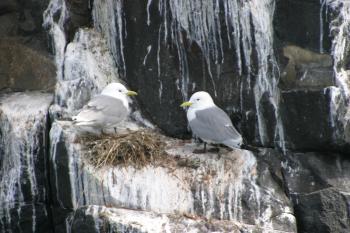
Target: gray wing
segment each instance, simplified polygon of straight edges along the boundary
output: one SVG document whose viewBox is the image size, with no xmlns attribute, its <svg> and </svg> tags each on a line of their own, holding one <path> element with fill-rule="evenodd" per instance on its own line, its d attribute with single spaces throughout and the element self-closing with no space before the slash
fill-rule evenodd
<svg viewBox="0 0 350 233">
<path fill-rule="evenodd" d="M 102 127 L 106 126 L 110 126 L 118 123 L 123 120 L 127 116 L 128 112 L 127 108 L 123 104 L 121 100 L 111 97 L 103 95 L 98 95 L 89 101 L 87 105 L 85 105 L 81 112 L 73 119 L 77 125 L 97 125 Z"/>
<path fill-rule="evenodd" d="M 221 109 L 215 106 L 207 109 L 197 111 L 196 116 L 193 120 L 189 122 L 190 127 L 193 133 L 197 136 L 206 141 L 210 141 L 214 142 L 221 143 L 227 142 L 231 140 L 240 141 L 242 137 L 234 127 L 230 119 L 226 113 Z"/>
</svg>

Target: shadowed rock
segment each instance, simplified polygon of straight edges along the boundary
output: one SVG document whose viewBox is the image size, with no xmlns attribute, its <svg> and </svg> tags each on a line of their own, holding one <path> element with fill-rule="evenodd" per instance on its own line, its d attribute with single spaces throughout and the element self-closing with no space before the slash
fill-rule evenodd
<svg viewBox="0 0 350 233">
<path fill-rule="evenodd" d="M 349 212 L 350 190 L 350 176 L 349 172 L 350 167 L 350 163 L 346 155 L 318 153 L 288 153 L 282 166 L 283 173 L 285 178 L 287 191 L 293 201 L 298 225 L 298 232 L 306 233 L 349 232 L 350 228 Z"/>
<path fill-rule="evenodd" d="M 53 91 L 56 83 L 56 68 L 54 63 L 51 59 L 39 52 L 18 42 L 15 38 L 0 39 L 0 89 L 7 88 L 15 90 L 40 90 Z"/>
<path fill-rule="evenodd" d="M 280 86 L 282 90 L 301 89 L 312 89 L 321 89 L 326 87 L 335 85 L 333 69 L 333 63 L 332 59 L 330 55 L 316 53 L 296 46 L 291 45 L 283 47 L 283 56 L 288 59 L 288 63 L 284 68 L 282 72 L 279 86 Z"/>
<path fill-rule="evenodd" d="M 316 0 L 276 0 L 276 8 L 274 20 L 274 25 L 276 36 L 279 40 L 295 44 L 303 48 L 310 49 L 317 52 L 322 51 L 330 53 L 332 40 L 329 36 L 329 23 L 326 19 L 331 18 L 327 14 L 328 12 L 324 4 L 322 8 L 322 1 Z M 320 13 L 322 19 L 320 21 Z"/>
</svg>

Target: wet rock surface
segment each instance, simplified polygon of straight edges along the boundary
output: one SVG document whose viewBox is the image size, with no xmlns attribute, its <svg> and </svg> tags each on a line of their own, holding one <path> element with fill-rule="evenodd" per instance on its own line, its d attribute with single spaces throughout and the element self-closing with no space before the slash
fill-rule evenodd
<svg viewBox="0 0 350 233">
<path fill-rule="evenodd" d="M 56 97 L 55 105 L 52 109 L 52 115 L 57 115 L 60 117 L 70 117 L 76 114 L 94 95 L 99 94 L 104 86 L 111 82 L 119 82 L 117 74 L 117 70 L 114 66 L 113 60 L 104 40 L 102 39 L 101 34 L 92 29 L 79 29 L 76 33 L 74 39 L 66 46 L 65 53 L 62 58 L 62 64 L 57 76 Z"/>
<path fill-rule="evenodd" d="M 236 120 L 240 118 L 238 113 L 239 105 L 240 74 L 236 71 L 238 65 L 234 58 L 235 54 L 232 47 L 228 46 L 228 40 L 223 35 L 222 42 L 222 58 L 225 62 L 214 61 L 209 58 L 209 54 L 204 54 L 200 47 L 201 43 L 216 43 L 212 41 L 196 41 L 193 34 L 200 33 L 193 28 L 189 33 L 188 28 L 182 27 L 181 18 L 177 19 L 176 6 L 167 1 L 159 0 L 155 1 L 142 2 L 141 5 L 133 1 L 128 1 L 124 4 L 127 40 L 125 40 L 125 78 L 131 87 L 139 91 L 140 96 L 139 101 L 145 114 L 165 132 L 169 135 L 179 137 L 188 137 L 186 120 L 184 112 L 178 104 L 190 98 L 192 93 L 201 90 L 207 90 L 215 99 L 218 104 L 229 112 Z M 196 2 L 193 6 L 193 11 L 201 11 Z M 225 26 L 218 23 L 218 30 Z M 169 32 L 179 30 L 174 35 Z"/>
<path fill-rule="evenodd" d="M 69 14 L 68 18 L 69 17 L 65 23 L 66 31 L 68 38 L 69 41 L 72 41 L 74 37 L 76 31 L 80 28 L 88 27 L 91 26 L 92 22 L 92 16 L 91 12 L 93 1 L 81 0 L 68 0 L 66 1 L 67 7 Z"/>
<path fill-rule="evenodd" d="M 47 177 L 47 139 L 49 127 L 48 118 L 48 108 L 52 101 L 52 95 L 38 92 L 31 92 L 29 93 L 16 93 L 1 95 L 0 100 L 0 133 L 1 137 L 0 146 L 0 204 L 1 208 L 0 213 L 0 228 L 2 232 L 19 232 L 23 231 L 32 232 L 47 232 L 51 230 L 50 217 L 50 211 L 47 204 L 50 193 Z"/>
</svg>

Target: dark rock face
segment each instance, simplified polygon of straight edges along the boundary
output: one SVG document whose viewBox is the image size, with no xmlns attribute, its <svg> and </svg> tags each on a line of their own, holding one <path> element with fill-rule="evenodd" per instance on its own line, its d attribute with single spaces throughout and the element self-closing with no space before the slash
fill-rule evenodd
<svg viewBox="0 0 350 233">
<path fill-rule="evenodd" d="M 280 56 L 285 59 L 279 82 L 280 94 L 280 105 L 279 112 L 284 132 L 285 147 L 294 150 L 306 150 L 310 151 L 331 150 L 344 150 L 342 147 L 347 144 L 346 133 L 339 124 L 339 116 L 342 115 L 346 108 L 343 101 L 343 97 L 335 88 L 336 83 L 333 68 L 333 61 L 329 55 L 316 53 L 296 46 L 289 45 L 282 48 L 282 52 Z"/>
<path fill-rule="evenodd" d="M 151 22 L 148 26 L 147 21 L 147 2 L 129 1 L 125 1 L 125 9 L 126 31 L 127 37 L 125 41 L 125 56 L 126 74 L 125 79 L 132 88 L 138 90 L 139 94 L 138 100 L 144 113 L 163 130 L 168 134 L 173 136 L 182 137 L 186 135 L 187 129 L 187 125 L 185 115 L 185 111 L 178 106 L 193 93 L 200 90 L 207 90 L 214 98 L 216 103 L 234 116 L 235 119 L 239 119 L 238 108 L 239 110 L 240 77 L 235 69 L 237 65 L 234 59 L 234 52 L 227 45 L 227 40 L 223 39 L 225 53 L 223 55 L 226 63 L 216 65 L 216 69 L 211 71 L 212 78 L 210 76 L 205 56 L 195 41 L 191 41 L 186 36 L 185 30 L 179 39 L 184 41 L 180 45 L 173 41 L 171 41 L 170 30 L 174 30 L 170 24 L 171 20 L 165 17 L 175 17 L 161 15 L 162 9 L 159 9 L 159 1 L 152 1 L 149 9 L 150 21 Z M 182 70 L 179 58 L 181 55 L 179 46 L 183 46 L 186 59 L 185 63 L 188 63 L 187 70 Z M 167 6 L 169 8 L 169 2 L 160 0 Z M 188 75 L 188 80 L 183 80 L 183 75 Z M 184 92 L 182 85 L 187 88 Z M 168 24 L 163 23 L 168 20 Z M 169 10 L 167 14 L 171 14 Z"/>
<path fill-rule="evenodd" d="M 146 22 L 147 14 L 144 10 L 146 7 L 146 2 L 138 3 L 134 1 L 127 1 L 125 7 L 128 39 L 126 41 L 125 55 L 126 63 L 126 78 L 130 86 L 139 92 L 139 103 L 144 111 L 151 120 L 156 123 L 164 130 L 170 134 L 179 136 L 186 131 L 186 124 L 185 113 L 179 106 L 182 102 L 181 91 L 176 86 L 176 80 L 180 79 L 180 74 L 178 70 L 178 59 L 175 52 L 167 49 L 163 39 L 159 35 L 160 18 L 154 3 L 151 8 L 152 18 L 152 26 L 147 26 Z M 162 61 L 158 68 L 157 59 L 157 50 L 164 51 L 158 56 Z M 149 45 L 150 50 L 147 56 L 147 49 Z M 158 40 L 162 40 L 158 46 Z M 142 4 L 141 8 L 138 4 Z"/>
<path fill-rule="evenodd" d="M 294 202 L 298 226 L 298 232 L 308 233 L 325 232 L 349 232 L 350 228 L 349 211 L 349 195 L 350 179 L 349 172 L 350 163 L 346 155 L 314 153 L 289 153 L 283 163 L 283 173 L 285 178 L 287 191 Z"/>
<path fill-rule="evenodd" d="M 43 12 L 46 8 L 49 2 L 48 0 L 31 0 L 27 1 L 21 0 L 6 0 L 1 2 L 0 7 L 0 35 L 3 37 L 14 37 L 21 41 L 23 44 L 36 50 L 47 51 L 47 36 L 42 27 L 43 19 Z"/>
<path fill-rule="evenodd" d="M 313 91 L 309 90 L 294 90 L 292 91 L 285 91 L 281 93 L 281 106 L 280 111 L 285 134 L 286 146 L 287 148 L 303 150 L 316 150 L 329 149 L 333 141 L 333 132 L 334 128 L 331 123 L 330 118 L 330 97 L 327 93 L 327 91 L 321 90 L 317 90 Z"/>
<path fill-rule="evenodd" d="M 0 5 L 0 36 L 1 34 L 0 47 L 1 51 L 0 58 L 0 89 L 8 88 L 14 90 L 53 90 L 55 83 L 55 75 L 56 69 L 51 57 L 48 52 L 48 46 L 47 35 L 42 27 L 43 19 L 43 12 L 46 8 L 49 1 L 32 0 L 28 1 L 17 0 L 13 1 L 3 1 Z"/>
<path fill-rule="evenodd" d="M 319 0 L 276 0 L 276 8 L 274 20 L 274 24 L 276 36 L 279 40 L 297 45 L 304 48 L 311 49 L 312 51 L 321 52 L 319 51 L 330 53 L 332 41 L 330 37 L 329 22 L 322 22 L 319 18 L 326 19 L 327 17 L 327 12 L 325 4 L 322 6 Z"/>
<path fill-rule="evenodd" d="M 317 233 L 340 232 L 350 232 L 349 207 L 350 196 L 342 193 L 340 190 L 330 188 L 319 192 L 307 194 L 302 194 L 297 197 L 298 199 L 295 208 L 295 212 L 296 216 L 300 216 L 298 223 L 298 227 L 301 233 Z"/>
<path fill-rule="evenodd" d="M 195 91 L 206 90 L 213 96 L 216 103 L 229 113 L 238 129 L 249 143 L 262 146 L 274 147 L 284 143 L 289 148 L 295 149 L 316 148 L 323 145 L 336 144 L 347 144 L 346 140 L 336 140 L 334 136 L 336 132 L 345 131 L 333 126 L 329 119 L 337 113 L 332 109 L 332 94 L 326 89 L 336 85 L 332 56 L 321 53 L 326 51 L 330 54 L 331 37 L 328 30 L 329 26 L 324 11 L 330 7 L 322 4 L 318 1 L 278 1 L 273 18 L 275 22 L 274 27 L 279 42 L 271 46 L 281 46 L 282 54 L 278 54 L 279 68 L 274 61 L 274 56 L 265 46 L 271 38 L 260 37 L 254 17 L 260 17 L 251 12 L 253 20 L 247 20 L 241 36 L 250 42 L 249 53 L 238 49 L 231 44 L 236 41 L 222 36 L 230 30 L 225 20 L 219 21 L 214 30 L 221 30 L 222 53 L 218 53 L 216 58 L 212 56 L 218 47 L 212 48 L 211 53 L 207 53 L 201 41 L 196 39 L 196 31 L 186 24 L 196 27 L 196 18 L 183 22 L 180 16 L 174 13 L 168 1 L 152 1 L 150 5 L 141 5 L 128 1 L 122 6 L 125 10 L 125 79 L 133 89 L 139 90 L 140 96 L 139 101 L 143 112 L 168 135 L 180 137 L 186 136 L 186 121 L 184 111 L 177 106 Z M 317 109 L 322 115 L 317 117 L 327 129 L 318 128 L 310 121 L 316 114 L 307 116 L 303 119 L 289 115 L 289 111 L 293 111 L 300 117 L 302 113 L 309 114 L 308 110 L 300 109 L 310 104 L 310 99 L 320 102 L 322 109 Z M 300 145 L 298 129 L 305 135 L 312 131 L 316 136 L 311 137 L 312 145 L 305 146 L 307 140 Z M 298 104 L 289 97 L 296 98 L 305 104 L 298 110 L 288 106 Z M 285 17 L 285 14 L 291 14 L 298 10 L 302 17 Z M 217 9 L 224 15 L 230 14 L 220 4 Z M 257 30 L 254 35 L 245 34 L 244 30 Z M 209 46 L 215 47 L 215 41 L 208 41 Z M 238 42 L 241 47 L 246 46 L 240 38 Z M 320 24 L 325 28 L 320 35 Z M 167 15 L 161 10 L 167 7 Z M 282 125 L 285 132 L 278 128 Z M 319 27 L 314 27 L 317 20 Z M 203 39 L 213 39 L 209 36 Z M 240 66 L 240 62 L 247 63 Z M 174 35 L 169 32 L 179 33 Z M 291 43 L 296 44 L 284 46 Z"/>
<path fill-rule="evenodd" d="M 68 41 L 72 41 L 75 33 L 79 27 L 87 27 L 91 26 L 92 15 L 91 12 L 93 1 L 85 0 L 67 0 L 66 2 L 69 15 L 67 20 L 65 24 L 66 33 L 67 35 Z"/>
</svg>

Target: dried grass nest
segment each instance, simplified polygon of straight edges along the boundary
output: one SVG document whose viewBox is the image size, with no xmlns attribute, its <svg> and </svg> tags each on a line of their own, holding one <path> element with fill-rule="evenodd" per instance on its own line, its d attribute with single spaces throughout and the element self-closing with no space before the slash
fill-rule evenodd
<svg viewBox="0 0 350 233">
<path fill-rule="evenodd" d="M 166 163 L 170 159 L 165 150 L 165 143 L 159 134 L 149 130 L 141 130 L 137 131 L 133 131 L 128 133 L 112 135 L 91 136 L 86 136 L 79 139 L 79 141 L 85 148 L 86 154 L 86 158 L 90 164 L 91 164 L 96 168 L 100 168 L 106 166 L 115 166 L 120 165 L 129 166 L 133 166 L 137 168 L 141 168 L 148 165 L 160 165 Z"/>
</svg>

